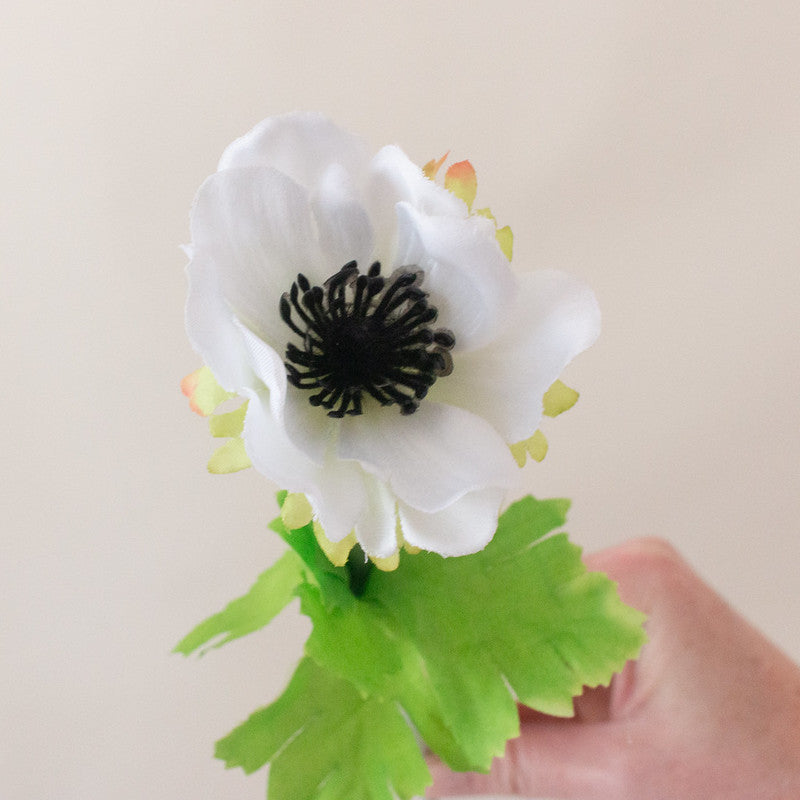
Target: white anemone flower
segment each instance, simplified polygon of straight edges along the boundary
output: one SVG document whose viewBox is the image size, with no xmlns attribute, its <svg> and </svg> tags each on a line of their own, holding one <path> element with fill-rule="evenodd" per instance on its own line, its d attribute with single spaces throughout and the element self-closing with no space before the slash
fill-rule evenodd
<svg viewBox="0 0 800 800">
<path fill-rule="evenodd" d="M 540 424 L 543 396 L 568 362 L 596 339 L 600 315 L 592 292 L 580 281 L 556 271 L 515 272 L 497 242 L 494 222 L 470 212 L 465 202 L 429 178 L 397 146 L 386 146 L 371 156 L 364 143 L 316 113 L 299 113 L 266 119 L 224 151 L 217 171 L 203 183 L 192 209 L 187 328 L 191 342 L 224 389 L 248 399 L 243 436 L 253 466 L 280 487 L 307 496 L 316 522 L 331 543 L 354 539 L 376 560 L 393 558 L 403 543 L 451 557 L 479 551 L 492 538 L 506 494 L 518 485 L 520 472 L 508 445 L 530 438 Z"/>
</svg>

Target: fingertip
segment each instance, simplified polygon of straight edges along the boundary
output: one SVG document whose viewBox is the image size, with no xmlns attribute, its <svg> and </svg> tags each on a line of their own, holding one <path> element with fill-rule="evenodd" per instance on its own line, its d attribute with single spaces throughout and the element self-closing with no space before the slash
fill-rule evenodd
<svg viewBox="0 0 800 800">
<path fill-rule="evenodd" d="M 428 763 L 432 779 L 432 784 L 426 789 L 425 798 L 431 799 L 448 797 L 458 793 L 460 791 L 459 786 L 460 781 L 458 773 L 454 773 L 438 761 L 435 763 Z"/>
<path fill-rule="evenodd" d="M 432 800 L 436 798 L 441 798 L 486 793 L 493 790 L 490 776 L 485 774 L 468 772 L 455 772 L 450 769 L 436 757 L 427 757 L 426 761 L 433 780 L 433 784 L 426 789 L 425 798 Z"/>
<path fill-rule="evenodd" d="M 655 537 L 644 537 L 627 541 L 585 556 L 585 564 L 589 569 L 609 572 L 612 578 L 614 572 L 622 572 L 630 570 L 641 570 L 642 566 L 649 567 L 655 563 L 665 563 L 669 564 L 682 563 L 683 559 L 674 546 L 666 540 Z"/>
</svg>

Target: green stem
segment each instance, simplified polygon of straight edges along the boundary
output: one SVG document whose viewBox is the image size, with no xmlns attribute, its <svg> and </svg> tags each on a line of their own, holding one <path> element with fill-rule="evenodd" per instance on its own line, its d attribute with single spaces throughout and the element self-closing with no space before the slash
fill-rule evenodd
<svg viewBox="0 0 800 800">
<path fill-rule="evenodd" d="M 363 550 L 357 543 L 352 549 L 349 555 L 346 565 L 350 590 L 355 597 L 361 597 L 366 590 L 369 577 L 374 567 L 373 562 L 367 558 Z"/>
</svg>

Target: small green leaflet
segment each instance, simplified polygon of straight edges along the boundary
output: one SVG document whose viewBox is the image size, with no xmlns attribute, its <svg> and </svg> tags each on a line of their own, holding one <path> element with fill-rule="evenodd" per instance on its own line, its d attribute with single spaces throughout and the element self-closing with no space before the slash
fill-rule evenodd
<svg viewBox="0 0 800 800">
<path fill-rule="evenodd" d="M 563 533 L 547 535 L 564 524 L 568 500 L 538 501 L 528 497 L 512 505 L 501 517 L 495 537 L 481 553 L 449 560 L 432 553 L 402 554 L 398 569 L 392 572 L 371 571 L 363 596 L 356 598 L 349 590 L 347 569 L 332 566 L 318 549 L 311 525 L 289 532 L 278 518 L 271 525 L 294 549 L 260 577 L 250 592 L 193 630 L 176 648 L 187 654 L 216 639 L 219 645 L 263 626 L 297 594 L 303 611 L 314 623 L 303 660 L 284 694 L 218 743 L 217 756 L 250 772 L 270 762 L 269 800 L 405 800 L 424 791 L 428 775 L 406 717 L 429 747 L 454 769 L 485 771 L 519 730 L 516 701 L 549 714 L 571 716 L 573 698 L 586 686 L 606 685 L 627 660 L 636 657 L 644 641 L 643 615 L 621 603 L 613 583 L 603 574 L 586 572 L 577 549 Z"/>
<path fill-rule="evenodd" d="M 226 767 L 241 766 L 247 774 L 270 762 L 268 799 L 273 800 L 390 800 L 410 797 L 422 791 L 430 781 L 430 775 L 412 730 L 395 704 L 361 694 L 350 684 L 305 657 L 300 663 L 283 695 L 271 705 L 256 712 L 217 744 L 215 754 L 226 762 Z"/>
<path fill-rule="evenodd" d="M 289 550 L 274 564 L 260 575 L 247 594 L 229 603 L 226 608 L 209 618 L 196 627 L 177 644 L 173 651 L 188 655 L 207 645 L 199 654 L 202 655 L 210 649 L 222 646 L 228 642 L 263 628 L 295 597 L 299 585 L 306 580 L 303 563 L 294 551 Z"/>
</svg>

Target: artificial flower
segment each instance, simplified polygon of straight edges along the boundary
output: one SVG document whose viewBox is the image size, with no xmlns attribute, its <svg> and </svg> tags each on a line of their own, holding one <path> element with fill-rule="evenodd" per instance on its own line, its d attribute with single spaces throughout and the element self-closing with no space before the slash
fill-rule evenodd
<svg viewBox="0 0 800 800">
<path fill-rule="evenodd" d="M 514 271 L 500 246 L 494 220 L 472 210 L 457 193 L 431 179 L 396 146 L 385 146 L 372 156 L 363 142 L 317 114 L 299 113 L 266 119 L 224 151 L 217 172 L 204 181 L 192 208 L 187 329 L 191 342 L 224 390 L 247 399 L 242 437 L 253 467 L 284 489 L 307 496 L 316 525 L 331 544 L 354 538 L 369 557 L 388 560 L 405 544 L 450 556 L 479 551 L 492 538 L 507 493 L 517 486 L 519 470 L 509 445 L 527 440 L 538 430 L 544 395 L 568 362 L 596 339 L 600 315 L 593 294 L 582 282 L 554 270 Z"/>
</svg>

